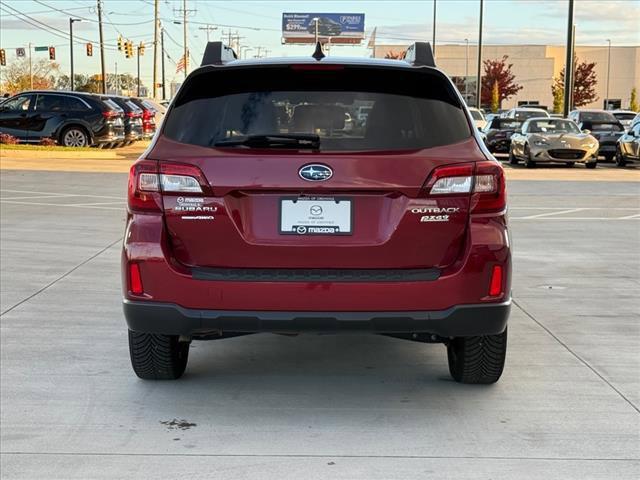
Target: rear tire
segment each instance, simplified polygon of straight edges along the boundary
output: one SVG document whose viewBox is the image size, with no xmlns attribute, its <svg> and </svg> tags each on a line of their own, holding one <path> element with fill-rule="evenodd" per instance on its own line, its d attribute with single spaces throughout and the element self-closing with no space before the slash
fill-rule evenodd
<svg viewBox="0 0 640 480">
<path fill-rule="evenodd" d="M 619 148 L 618 148 L 616 152 L 616 164 L 618 167 L 622 167 L 626 166 L 626 159 Z"/>
<path fill-rule="evenodd" d="M 173 380 L 181 377 L 187 365 L 189 349 L 189 342 L 179 342 L 179 337 L 170 335 L 142 333 L 129 330 L 129 347 L 132 367 L 138 377 L 147 380 Z"/>
<path fill-rule="evenodd" d="M 503 371 L 505 362 L 507 345 L 507 329 L 503 333 L 496 335 L 491 335 L 467 337 L 458 337 L 451 340 L 447 347 L 449 371 L 456 382 L 468 384 L 489 384 L 497 382 Z"/>
<path fill-rule="evenodd" d="M 589 169 L 595 169 L 597 165 L 597 160 L 595 161 L 585 163 L 585 167 Z"/>
</svg>

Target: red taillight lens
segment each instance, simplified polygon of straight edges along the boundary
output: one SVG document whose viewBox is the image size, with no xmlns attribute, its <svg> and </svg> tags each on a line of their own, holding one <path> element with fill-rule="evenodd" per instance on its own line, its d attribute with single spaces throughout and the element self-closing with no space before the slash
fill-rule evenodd
<svg viewBox="0 0 640 480">
<path fill-rule="evenodd" d="M 496 162 L 490 161 L 485 161 L 476 163 L 474 188 L 471 203 L 471 213 L 498 213 L 503 211 L 506 207 L 506 188 L 505 184 L 504 171 L 501 165 Z"/>
<path fill-rule="evenodd" d="M 502 295 L 503 274 L 503 270 L 502 266 L 498 265 L 493 265 L 492 273 L 489 288 L 489 296 L 495 297 Z"/>
<path fill-rule="evenodd" d="M 436 168 L 432 173 L 425 187 L 427 192 L 431 195 L 458 195 L 470 192 L 473 180 L 473 164 L 469 163 L 460 164 L 444 166 Z"/>
<path fill-rule="evenodd" d="M 119 114 L 115 111 L 112 110 L 102 111 L 103 118 L 104 117 L 107 119 L 112 119 L 117 117 L 118 115 Z"/>
<path fill-rule="evenodd" d="M 130 290 L 133 294 L 140 295 L 144 293 L 143 287 L 140 270 L 139 263 L 129 263 L 129 284 Z"/>
<path fill-rule="evenodd" d="M 132 112 L 134 111 L 130 111 L 126 113 L 126 116 L 130 118 L 140 118 L 142 115 L 140 113 Z"/>
<path fill-rule="evenodd" d="M 159 184 L 158 169 L 158 165 L 157 161 L 141 160 L 132 165 L 130 171 L 128 185 L 128 207 L 131 212 L 149 212 L 153 213 L 162 211 L 162 207 Z"/>
<path fill-rule="evenodd" d="M 143 121 L 144 120 L 148 120 L 154 118 L 155 114 L 155 112 L 148 110 L 145 109 L 142 114 Z"/>
<path fill-rule="evenodd" d="M 140 160 L 133 165 L 130 170 L 128 189 L 128 202 L 129 210 L 133 212 L 162 212 L 161 194 L 182 194 L 187 193 L 193 195 L 212 195 L 212 190 L 201 171 L 197 166 L 165 162 L 159 162 L 148 160 Z"/>
</svg>

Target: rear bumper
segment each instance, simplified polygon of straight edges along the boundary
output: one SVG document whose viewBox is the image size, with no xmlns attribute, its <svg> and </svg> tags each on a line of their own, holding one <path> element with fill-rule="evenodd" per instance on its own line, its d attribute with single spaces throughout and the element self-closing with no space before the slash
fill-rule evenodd
<svg viewBox="0 0 640 480">
<path fill-rule="evenodd" d="M 279 332 L 283 333 L 316 332 L 429 333 L 444 337 L 451 337 L 498 334 L 505 330 L 511 306 L 511 300 L 494 304 L 461 305 L 438 311 L 370 312 L 248 311 L 231 311 L 183 308 L 175 304 L 129 300 L 124 299 L 124 312 L 129 329 L 140 332 L 198 337 L 225 332 Z"/>
</svg>

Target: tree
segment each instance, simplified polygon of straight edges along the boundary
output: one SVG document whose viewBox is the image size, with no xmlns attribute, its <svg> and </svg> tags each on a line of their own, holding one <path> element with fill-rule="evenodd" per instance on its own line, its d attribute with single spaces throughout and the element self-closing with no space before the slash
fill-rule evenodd
<svg viewBox="0 0 640 480">
<path fill-rule="evenodd" d="M 387 59 L 394 59 L 401 60 L 405 58 L 405 53 L 407 53 L 403 51 L 396 53 L 392 51 L 388 51 L 384 58 Z"/>
<path fill-rule="evenodd" d="M 511 71 L 513 64 L 505 64 L 509 56 L 505 55 L 500 60 L 487 60 L 483 61 L 484 68 L 484 72 L 481 83 L 481 104 L 491 104 L 492 91 L 496 82 L 498 89 L 499 107 L 502 101 L 509 98 L 524 88 L 515 82 L 515 76 Z"/>
<path fill-rule="evenodd" d="M 12 94 L 12 95 L 22 91 L 31 89 L 31 83 L 29 71 L 29 63 L 28 59 L 17 60 L 6 67 L 4 76 L 5 80 L 2 85 L 1 91 Z M 55 80 L 59 73 L 59 65 L 46 59 L 41 59 L 32 63 L 32 69 L 33 89 L 52 89 L 55 84 Z"/>
<path fill-rule="evenodd" d="M 55 85 L 55 90 L 71 90 L 70 75 L 63 74 L 57 78 Z M 80 86 L 85 84 L 88 80 L 88 76 L 81 74 L 74 74 L 74 86 L 76 89 Z"/>
<path fill-rule="evenodd" d="M 500 105 L 499 91 L 498 82 L 494 82 L 491 94 L 491 110 L 493 113 L 497 113 L 499 109 Z"/>
<path fill-rule="evenodd" d="M 597 77 L 595 71 L 596 62 L 584 62 L 578 63 L 577 57 L 574 65 L 574 76 L 573 103 L 572 107 L 580 107 L 592 103 L 598 99 L 595 88 L 597 84 Z M 552 88 L 552 93 L 554 97 L 559 96 L 564 97 L 564 82 L 565 72 L 563 68 L 559 76 L 554 81 Z"/>
<path fill-rule="evenodd" d="M 633 87 L 631 91 L 630 100 L 630 104 L 629 109 L 633 111 L 638 112 L 640 109 L 638 105 L 637 95 L 637 91 L 636 87 Z"/>
<path fill-rule="evenodd" d="M 562 90 L 558 89 L 552 89 L 553 99 L 553 113 L 560 114 L 563 112 L 564 103 L 563 92 L 563 88 Z"/>
<path fill-rule="evenodd" d="M 96 93 L 102 93 L 102 86 L 101 77 L 99 74 L 95 74 L 89 77 L 88 77 L 85 83 L 81 85 L 76 85 L 76 90 L 81 92 Z"/>
</svg>

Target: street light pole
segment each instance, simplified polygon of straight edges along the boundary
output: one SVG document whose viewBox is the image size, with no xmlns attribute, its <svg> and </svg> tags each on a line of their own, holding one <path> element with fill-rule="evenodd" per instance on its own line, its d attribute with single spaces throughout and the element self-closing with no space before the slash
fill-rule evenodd
<svg viewBox="0 0 640 480">
<path fill-rule="evenodd" d="M 607 39 L 608 44 L 607 65 L 606 89 L 605 111 L 606 110 L 608 110 L 610 102 L 609 101 L 609 90 L 610 70 L 611 48 L 611 40 Z"/>
<path fill-rule="evenodd" d="M 483 20 L 483 0 L 480 0 L 479 28 L 478 54 L 477 61 L 477 70 L 476 93 L 476 106 L 479 110 L 481 107 L 481 77 L 482 55 L 482 42 Z"/>
<path fill-rule="evenodd" d="M 433 33 L 432 48 L 432 52 L 435 58 L 436 48 L 436 0 L 433 0 Z"/>
<path fill-rule="evenodd" d="M 563 114 L 566 119 L 570 111 L 571 105 L 573 78 L 573 67 L 574 63 L 573 56 L 573 47 L 574 27 L 573 23 L 574 19 L 574 0 L 569 0 L 567 36 L 565 70 L 564 83 L 564 103 Z"/>
<path fill-rule="evenodd" d="M 70 52 L 70 87 L 71 91 L 74 91 L 74 59 L 73 38 L 73 23 L 81 21 L 81 19 L 69 18 Z"/>
<path fill-rule="evenodd" d="M 469 47 L 469 39 L 465 38 L 466 49 L 464 50 L 466 51 L 465 58 L 465 102 L 469 103 L 468 102 L 468 79 L 469 71 L 468 73 Z"/>
<path fill-rule="evenodd" d="M 311 20 L 314 22 L 315 22 L 315 42 L 313 42 L 317 45 L 319 38 L 318 26 L 319 18 L 316 17 Z"/>
<path fill-rule="evenodd" d="M 160 31 L 161 45 L 161 64 L 162 86 L 162 99 L 165 100 L 166 98 L 165 75 L 165 62 L 164 39 L 164 29 L 162 26 Z"/>
</svg>

